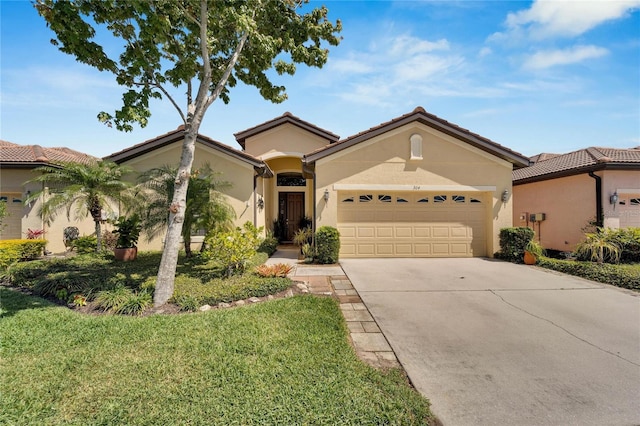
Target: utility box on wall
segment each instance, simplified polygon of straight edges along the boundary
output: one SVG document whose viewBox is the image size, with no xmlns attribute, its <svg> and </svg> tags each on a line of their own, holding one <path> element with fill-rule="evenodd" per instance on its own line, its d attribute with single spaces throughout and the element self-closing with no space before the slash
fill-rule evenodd
<svg viewBox="0 0 640 426">
<path fill-rule="evenodd" d="M 544 213 L 532 213 L 531 215 L 530 213 L 529 220 L 531 222 L 540 222 L 545 220 L 546 218 L 546 214 Z"/>
</svg>

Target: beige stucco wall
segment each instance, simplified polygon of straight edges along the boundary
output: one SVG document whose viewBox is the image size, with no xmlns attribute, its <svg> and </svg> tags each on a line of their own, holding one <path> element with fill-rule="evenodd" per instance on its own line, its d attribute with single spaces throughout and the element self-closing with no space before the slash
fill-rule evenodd
<svg viewBox="0 0 640 426">
<path fill-rule="evenodd" d="M 193 169 L 198 169 L 208 164 L 214 172 L 221 173 L 218 179 L 231 183 L 230 187 L 223 191 L 236 213 L 235 225 L 240 226 L 248 221 L 254 223 L 258 226 L 264 226 L 264 211 L 254 208 L 257 195 L 254 197 L 254 167 L 249 164 L 219 151 L 197 143 L 195 153 Z M 143 172 L 152 168 L 164 165 L 177 166 L 179 162 L 182 148 L 182 141 L 157 149 L 152 152 L 139 156 L 124 163 L 139 173 Z M 157 238 L 148 242 L 146 237 L 142 236 L 139 243 L 139 250 L 161 250 L 163 238 Z M 132 175 L 130 179 L 136 179 Z"/>
<path fill-rule="evenodd" d="M 291 156 L 300 158 L 305 154 L 316 150 L 328 144 L 327 140 L 289 123 L 286 123 L 246 139 L 245 144 L 245 152 L 256 157 L 266 160 L 271 158 Z"/>
<path fill-rule="evenodd" d="M 604 223 L 605 227 L 615 228 L 631 226 L 636 227 L 640 227 L 640 206 L 630 204 L 630 198 L 640 198 L 640 170 L 604 170 L 598 173 L 603 177 L 603 201 Z M 610 203 L 610 196 L 615 193 L 618 193 L 618 202 L 615 206 Z"/>
<path fill-rule="evenodd" d="M 0 239 L 25 238 L 28 229 L 45 229 L 44 238 L 48 241 L 46 249 L 54 253 L 60 253 L 65 251 L 63 239 L 63 229 L 68 226 L 78 227 L 81 235 L 90 235 L 94 233 L 94 221 L 89 217 L 84 219 L 76 220 L 75 211 L 71 211 L 70 219 L 67 218 L 66 209 L 60 210 L 55 219 L 49 224 L 44 223 L 38 214 L 42 201 L 41 199 L 29 205 L 22 204 L 18 207 L 14 205 L 11 206 L 12 213 L 20 216 L 18 229 L 10 228 L 6 232 L 0 231 Z M 0 194 L 11 194 L 11 203 L 13 198 L 25 199 L 28 191 L 33 193 L 43 190 L 44 186 L 40 183 L 30 183 L 25 185 L 25 182 L 36 177 L 31 169 L 20 169 L 0 168 Z M 10 219 L 18 222 L 18 218 L 14 217 Z"/>
<path fill-rule="evenodd" d="M 505 161 L 422 124 L 412 123 L 366 141 L 319 160 L 316 164 L 317 186 L 316 190 L 317 226 L 337 226 L 337 194 L 336 185 L 354 184 L 359 185 L 405 185 L 410 190 L 426 191 L 443 190 L 471 190 L 482 186 L 477 194 L 490 203 L 486 215 L 487 253 L 492 254 L 499 249 L 499 229 L 512 225 L 512 196 L 504 204 L 500 199 L 505 188 L 511 195 L 511 181 L 512 165 Z M 416 133 L 422 136 L 422 160 L 410 160 L 410 136 Z M 323 196 L 325 190 L 329 190 L 329 201 L 325 203 Z"/>
<path fill-rule="evenodd" d="M 521 218 L 524 213 L 545 213 L 546 217 L 545 221 L 535 224 L 535 231 L 540 238 L 541 243 L 545 248 L 563 251 L 572 251 L 583 238 L 583 228 L 596 218 L 595 197 L 595 180 L 586 174 L 579 175 L 513 186 L 514 199 L 513 220 L 514 226 L 534 226 Z"/>
</svg>

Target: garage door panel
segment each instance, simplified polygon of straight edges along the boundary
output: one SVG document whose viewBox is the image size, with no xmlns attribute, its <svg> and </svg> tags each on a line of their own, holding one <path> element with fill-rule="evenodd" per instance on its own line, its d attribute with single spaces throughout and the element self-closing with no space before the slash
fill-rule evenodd
<svg viewBox="0 0 640 426">
<path fill-rule="evenodd" d="M 354 198 L 357 202 L 340 204 L 338 208 L 338 226 L 341 236 L 341 257 L 465 257 L 486 255 L 486 220 L 490 220 L 486 211 L 487 205 L 479 203 L 468 203 L 470 197 L 466 197 L 467 202 L 455 204 L 450 193 L 444 203 L 433 203 L 434 194 L 426 194 L 389 194 L 385 199 L 395 200 L 399 198 L 409 199 L 404 203 L 382 202 L 378 194 L 373 194 L 372 200 L 361 202 L 358 193 Z M 429 199 L 429 202 L 417 202 L 422 199 Z"/>
</svg>

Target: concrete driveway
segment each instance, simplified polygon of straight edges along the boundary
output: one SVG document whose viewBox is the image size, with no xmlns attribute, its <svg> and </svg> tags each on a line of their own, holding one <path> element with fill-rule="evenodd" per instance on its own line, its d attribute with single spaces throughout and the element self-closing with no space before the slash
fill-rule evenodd
<svg viewBox="0 0 640 426">
<path fill-rule="evenodd" d="M 342 267 L 385 335 L 416 388 L 431 400 L 433 412 L 447 425 L 640 425 L 640 294 L 536 268 L 487 259 L 341 259 Z"/>
</svg>

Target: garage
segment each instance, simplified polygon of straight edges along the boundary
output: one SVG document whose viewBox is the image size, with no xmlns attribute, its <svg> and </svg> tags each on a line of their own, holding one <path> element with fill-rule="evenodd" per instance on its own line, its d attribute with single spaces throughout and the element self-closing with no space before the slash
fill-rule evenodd
<svg viewBox="0 0 640 426">
<path fill-rule="evenodd" d="M 368 191 L 348 192 L 342 190 L 339 194 L 338 215 L 338 229 L 341 235 L 341 257 L 471 257 L 486 256 L 487 239 L 487 203 L 483 192 L 404 192 Z"/>
</svg>

